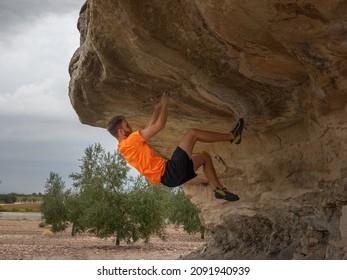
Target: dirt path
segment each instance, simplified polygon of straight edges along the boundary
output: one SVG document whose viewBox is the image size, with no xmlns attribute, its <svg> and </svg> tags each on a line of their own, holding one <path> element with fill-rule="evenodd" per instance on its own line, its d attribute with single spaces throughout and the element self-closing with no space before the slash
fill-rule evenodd
<svg viewBox="0 0 347 280">
<path fill-rule="evenodd" d="M 207 241 L 201 240 L 199 235 L 189 235 L 181 230 L 176 230 L 173 228 L 168 228 L 167 232 L 168 237 L 167 241 L 163 241 L 156 237 L 152 238 L 149 244 L 138 242 L 134 244 L 122 244 L 118 247 L 115 246 L 113 238 L 101 239 L 89 234 L 83 234 L 73 237 L 70 234 L 70 229 L 53 235 L 46 229 L 39 227 L 40 221 L 16 220 L 0 220 L 0 260 L 10 259 L 11 260 L 23 259 L 30 260 L 48 260 L 52 259 L 71 260 L 96 260 L 129 259 L 133 260 L 138 259 L 177 259 L 195 249 L 202 247 Z"/>
</svg>

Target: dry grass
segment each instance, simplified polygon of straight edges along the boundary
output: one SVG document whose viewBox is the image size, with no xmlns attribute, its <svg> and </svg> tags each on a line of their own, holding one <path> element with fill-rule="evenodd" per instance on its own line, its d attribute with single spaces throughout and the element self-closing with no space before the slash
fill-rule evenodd
<svg viewBox="0 0 347 280">
<path fill-rule="evenodd" d="M 1 204 L 0 207 L 0 211 L 5 212 L 40 212 L 41 207 L 41 203 L 40 202 L 36 202 L 34 203 L 23 203 L 5 204 Z"/>
</svg>

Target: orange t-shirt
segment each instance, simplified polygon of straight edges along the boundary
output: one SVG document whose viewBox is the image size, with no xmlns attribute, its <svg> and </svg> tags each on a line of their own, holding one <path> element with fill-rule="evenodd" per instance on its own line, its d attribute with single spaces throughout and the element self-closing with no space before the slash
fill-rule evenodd
<svg viewBox="0 0 347 280">
<path fill-rule="evenodd" d="M 129 164 L 139 171 L 139 173 L 147 178 L 155 185 L 159 185 L 161 181 L 161 178 L 165 171 L 166 161 L 165 159 L 157 155 L 150 147 L 145 140 L 138 131 L 134 131 L 136 132 L 131 133 L 128 137 L 120 142 L 118 146 L 119 151 Z"/>
</svg>

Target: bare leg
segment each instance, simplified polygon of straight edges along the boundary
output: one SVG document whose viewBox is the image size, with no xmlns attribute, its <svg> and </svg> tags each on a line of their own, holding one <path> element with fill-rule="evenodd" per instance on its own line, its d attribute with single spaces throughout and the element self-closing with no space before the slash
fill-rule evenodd
<svg viewBox="0 0 347 280">
<path fill-rule="evenodd" d="M 240 200 L 238 196 L 226 190 L 221 184 L 216 174 L 211 157 L 206 153 L 201 154 L 192 156 L 192 152 L 195 144 L 198 141 L 210 143 L 215 142 L 230 141 L 235 139 L 231 132 L 226 134 L 200 130 L 196 129 L 190 129 L 183 137 L 179 143 L 179 147 L 183 149 L 192 159 L 195 172 L 203 164 L 203 170 L 205 175 L 214 189 L 216 199 L 224 199 L 230 201 L 235 201 Z"/>
<path fill-rule="evenodd" d="M 203 153 L 196 155 L 192 156 L 192 152 L 195 144 L 198 141 L 208 143 L 216 142 L 231 141 L 235 137 L 230 133 L 226 133 L 228 134 L 214 132 L 195 129 L 190 129 L 183 137 L 179 143 L 179 147 L 183 149 L 193 161 L 195 171 L 201 166 L 203 166 L 203 171 L 206 177 L 209 181 L 213 188 L 221 188 L 222 186 L 217 176 L 211 157 L 207 153 Z"/>
<path fill-rule="evenodd" d="M 190 129 L 183 137 L 180 142 L 178 146 L 184 150 L 188 155 L 190 157 L 192 156 L 192 152 L 195 144 L 197 141 L 209 143 L 216 142 L 230 141 L 234 138 L 232 134 L 230 133 L 226 133 L 228 134 L 214 132 L 195 129 Z"/>
<path fill-rule="evenodd" d="M 217 176 L 211 157 L 206 153 L 200 153 L 202 154 L 193 155 L 192 158 L 193 163 L 194 167 L 194 171 L 195 171 L 201 166 L 203 166 L 203 171 L 206 177 L 210 183 L 213 187 L 214 188 L 222 188 L 222 186 Z"/>
</svg>

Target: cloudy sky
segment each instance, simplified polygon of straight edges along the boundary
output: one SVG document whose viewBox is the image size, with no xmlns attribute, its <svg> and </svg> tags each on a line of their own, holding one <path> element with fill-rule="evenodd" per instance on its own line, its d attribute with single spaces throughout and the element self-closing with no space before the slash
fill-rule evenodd
<svg viewBox="0 0 347 280">
<path fill-rule="evenodd" d="M 85 148 L 95 143 L 99 143 L 108 151 L 114 151 L 117 143 L 106 130 L 81 124 L 69 101 L 68 94 L 68 85 L 69 81 L 68 66 L 71 57 L 79 45 L 79 33 L 76 27 L 80 9 L 85 0 L 1 0 L 0 5 L 0 178 L 0 193 L 16 192 L 23 193 L 43 192 L 44 185 L 51 171 L 59 173 L 69 188 L 72 182 L 68 177 L 70 173 L 79 171 L 80 160 L 83 156 Z"/>
</svg>

